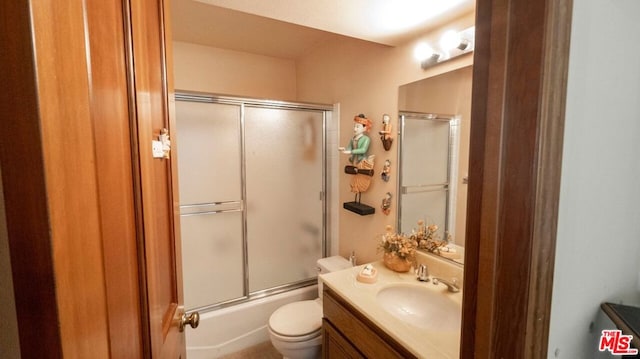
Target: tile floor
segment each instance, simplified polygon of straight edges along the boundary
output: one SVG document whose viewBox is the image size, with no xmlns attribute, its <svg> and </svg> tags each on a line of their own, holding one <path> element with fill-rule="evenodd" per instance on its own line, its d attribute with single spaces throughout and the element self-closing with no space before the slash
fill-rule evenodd
<svg viewBox="0 0 640 359">
<path fill-rule="evenodd" d="M 250 347 L 238 352 L 227 355 L 220 359 L 282 359 L 282 357 L 276 350 L 272 345 L 271 342 L 265 342 L 260 344 Z"/>
</svg>

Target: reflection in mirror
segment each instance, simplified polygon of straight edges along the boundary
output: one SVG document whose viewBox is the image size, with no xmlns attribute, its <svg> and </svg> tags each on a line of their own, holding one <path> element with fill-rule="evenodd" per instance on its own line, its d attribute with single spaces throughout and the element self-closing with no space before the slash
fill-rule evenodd
<svg viewBox="0 0 640 359">
<path fill-rule="evenodd" d="M 451 225 L 455 212 L 455 205 L 457 177 L 459 130 L 459 119 L 451 115 L 443 115 L 416 113 L 400 113 L 400 155 L 399 194 L 398 227 L 402 233 L 419 233 L 418 238 L 424 238 L 419 243 L 419 248 L 436 253 L 442 253 L 452 258 L 459 258 L 460 247 L 455 246 L 455 229 Z"/>
<path fill-rule="evenodd" d="M 409 235 L 415 230 L 420 230 L 419 220 L 424 226 L 435 225 L 439 228 L 436 233 L 440 250 L 431 252 L 459 263 L 463 263 L 465 234 L 468 162 L 472 68 L 468 66 L 454 71 L 401 86 L 399 92 L 399 130 L 400 134 L 398 144 L 399 169 L 398 188 L 398 231 Z M 449 244 L 445 247 L 441 241 L 449 238 Z M 431 242 L 428 246 L 432 251 L 434 247 Z"/>
</svg>

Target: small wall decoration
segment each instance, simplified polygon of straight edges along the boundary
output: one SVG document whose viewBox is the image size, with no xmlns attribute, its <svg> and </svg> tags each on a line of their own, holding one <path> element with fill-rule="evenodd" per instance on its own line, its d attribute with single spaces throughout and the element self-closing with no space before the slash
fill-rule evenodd
<svg viewBox="0 0 640 359">
<path fill-rule="evenodd" d="M 392 126 L 390 123 L 390 117 L 388 114 L 384 114 L 382 120 L 383 124 L 383 128 L 379 133 L 383 146 L 386 151 L 390 150 L 393 139 L 391 136 Z"/>
<path fill-rule="evenodd" d="M 390 178 L 390 169 L 391 163 L 389 159 L 385 160 L 385 161 L 381 175 L 382 180 L 386 182 L 388 182 Z"/>
<path fill-rule="evenodd" d="M 389 215 L 390 212 L 392 195 L 390 192 L 387 192 L 384 198 L 383 198 L 381 207 L 383 212 L 385 215 Z"/>
<path fill-rule="evenodd" d="M 345 173 L 353 175 L 350 185 L 351 192 L 355 193 L 355 201 L 344 203 L 343 208 L 362 215 L 366 215 L 375 213 L 375 208 L 361 203 L 361 194 L 368 189 L 374 172 L 373 168 L 375 155 L 368 155 L 368 151 L 370 143 L 370 138 L 364 133 L 369 131 L 372 125 L 371 121 L 362 113 L 354 117 L 354 135 L 349 143 L 346 147 L 339 147 L 338 150 L 343 153 L 350 155 L 349 159 L 350 165 L 345 166 Z"/>
<path fill-rule="evenodd" d="M 163 128 L 159 137 L 159 141 L 160 140 L 162 144 L 163 156 L 165 159 L 169 159 L 170 157 L 171 144 L 168 129 L 164 128 Z"/>
</svg>

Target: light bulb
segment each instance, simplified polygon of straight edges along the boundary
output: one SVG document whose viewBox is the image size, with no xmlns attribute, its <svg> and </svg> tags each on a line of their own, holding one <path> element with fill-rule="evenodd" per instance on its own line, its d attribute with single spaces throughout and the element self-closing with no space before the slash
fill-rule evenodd
<svg viewBox="0 0 640 359">
<path fill-rule="evenodd" d="M 429 58 L 434 54 L 434 51 L 432 47 L 425 43 L 420 43 L 415 47 L 414 52 L 414 56 L 416 60 L 420 61 L 420 62 Z"/>
<path fill-rule="evenodd" d="M 460 36 L 457 32 L 452 30 L 447 30 L 442 36 L 440 40 L 440 45 L 443 49 L 448 51 L 449 50 L 457 48 L 460 44 L 461 41 Z"/>
</svg>

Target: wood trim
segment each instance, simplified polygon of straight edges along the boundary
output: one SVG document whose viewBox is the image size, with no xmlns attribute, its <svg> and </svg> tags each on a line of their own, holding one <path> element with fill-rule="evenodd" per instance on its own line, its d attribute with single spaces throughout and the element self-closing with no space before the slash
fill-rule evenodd
<svg viewBox="0 0 640 359">
<path fill-rule="evenodd" d="M 564 130 L 564 117 L 566 105 L 566 91 L 572 12 L 572 0 L 559 0 L 549 2 L 546 14 L 546 25 L 544 30 L 543 67 L 541 79 L 539 134 L 537 149 L 539 161 L 536 189 L 534 216 L 532 252 L 528 310 L 526 328 L 527 336 L 525 342 L 525 358 L 547 358 L 548 340 L 553 284 L 553 278 L 561 172 L 562 153 Z"/>
<path fill-rule="evenodd" d="M 136 240 L 139 281 L 138 287 L 140 299 L 139 300 L 141 311 L 142 341 L 143 357 L 148 358 L 152 357 L 151 340 L 150 316 L 148 287 L 147 266 L 145 254 L 145 238 L 142 193 L 140 154 L 138 150 L 132 150 L 131 154 L 132 176 L 132 184 L 134 196 L 134 206 L 136 226 Z M 130 135 L 130 145 L 132 149 L 138 149 L 140 145 L 137 110 L 137 97 L 135 81 L 134 51 L 131 6 L 131 0 L 122 0 L 124 34 L 123 38 L 125 50 L 126 71 L 128 90 L 129 121 Z"/>
<path fill-rule="evenodd" d="M 181 287 L 177 254 L 179 243 L 176 231 L 175 212 L 177 198 L 172 195 L 172 173 L 174 169 L 170 160 L 153 158 L 151 151 L 151 140 L 157 140 L 162 128 L 171 128 L 169 92 L 170 86 L 167 68 L 166 36 L 169 34 L 164 13 L 167 4 L 163 1 L 145 0 L 129 2 L 133 67 L 133 80 L 135 84 L 135 98 L 137 137 L 138 167 L 137 180 L 140 186 L 141 196 L 141 216 L 144 227 L 143 240 L 147 307 L 149 311 L 148 321 L 150 336 L 150 352 L 152 357 L 163 358 L 174 358 L 184 354 L 184 333 L 179 333 L 177 324 L 183 311 L 180 291 Z"/>
<path fill-rule="evenodd" d="M 2 2 L 3 23 L 2 43 L 8 52 L 0 58 L 0 73 L 13 94 L 0 100 L 2 116 L 15 121 L 2 121 L 1 155 L 9 236 L 22 357 L 140 357 L 140 317 L 134 217 L 132 211 L 131 152 L 129 132 L 126 78 L 124 73 L 122 8 L 116 3 L 88 3 L 79 0 L 58 4 L 51 2 Z"/>
<path fill-rule="evenodd" d="M 3 122 L 2 161 L 7 219 L 18 315 L 22 357 L 84 357 L 107 358 L 109 354 L 108 328 L 97 180 L 94 136 L 91 119 L 83 1 L 78 0 L 59 3 L 52 1 L 23 2 L 18 5 L 3 3 L 3 34 L 16 39 L 6 39 L 12 55 L 8 57 L 9 81 L 3 82 L 13 93 L 2 106 L 3 117 L 12 120 Z"/>
<path fill-rule="evenodd" d="M 485 314 L 477 308 L 491 308 L 491 298 L 485 292 L 483 297 L 479 298 L 478 287 L 480 260 L 480 246 L 488 244 L 480 241 L 480 234 L 482 227 L 482 214 L 491 212 L 482 208 L 490 206 L 495 209 L 495 205 L 487 200 L 483 201 L 483 188 L 489 187 L 484 185 L 485 168 L 483 163 L 488 124 L 486 120 L 486 115 L 489 104 L 485 97 L 489 86 L 489 79 L 491 25 L 492 16 L 490 3 L 479 0 L 476 3 L 476 24 L 472 88 L 471 122 L 469 152 L 469 162 L 467 204 L 467 216 L 465 238 L 465 262 L 464 269 L 462 322 L 460 358 L 474 358 L 476 352 L 488 351 L 482 347 L 488 335 L 479 338 L 476 343 L 476 326 L 477 316 Z M 499 56 L 495 53 L 498 48 L 494 52 L 494 57 Z M 478 303 L 481 299 L 485 302 Z"/>
<path fill-rule="evenodd" d="M 100 204 L 101 227 L 105 266 L 107 303 L 109 318 L 110 356 L 116 358 L 138 358 L 143 356 L 143 336 L 139 282 L 136 217 L 134 199 L 131 136 L 129 117 L 128 89 L 124 33 L 123 3 L 115 1 L 88 1 L 86 5 L 86 22 L 88 31 L 91 86 L 91 114 L 93 121 Z"/>
<path fill-rule="evenodd" d="M 476 41 L 474 65 L 467 235 L 469 247 L 466 252 L 461 355 L 466 358 L 522 357 L 545 358 L 546 354 L 555 242 L 563 127 L 571 0 L 530 2 L 510 0 L 478 0 L 476 6 Z"/>
<path fill-rule="evenodd" d="M 41 141 L 35 59 L 30 18 L 30 3 L 25 1 L 2 1 L 0 5 L 1 21 L 0 42 L 3 53 L 0 57 L 0 79 L 9 92 L 0 98 L 0 129 L 3 134 L 0 138 L 0 157 L 6 214 L 7 232 L 9 243 L 17 318 L 21 321 L 18 327 L 22 358 L 62 358 L 62 346 L 58 324 L 58 315 L 51 241 L 49 233 L 48 202 L 46 192 L 43 150 Z M 40 323 L 38 331 L 25 323 Z"/>
<path fill-rule="evenodd" d="M 87 52 L 86 45 L 83 0 L 64 2 L 42 1 L 32 4 L 31 13 L 36 59 L 38 95 L 45 175 L 57 301 L 63 356 L 71 358 L 78 357 L 109 358 L 109 346 L 105 280 L 97 179 L 94 135 L 90 109 Z"/>
<path fill-rule="evenodd" d="M 164 53 L 166 63 L 165 68 L 167 99 L 168 122 L 172 145 L 170 161 L 170 172 L 172 189 L 171 190 L 171 199 L 173 214 L 173 227 L 176 259 L 176 266 L 179 270 L 176 271 L 178 287 L 177 290 L 179 303 L 184 303 L 182 263 L 182 253 L 180 217 L 178 162 L 179 155 L 177 133 L 175 101 L 175 90 L 173 72 L 173 50 L 171 14 L 171 1 L 163 1 L 163 35 L 165 52 Z M 182 354 L 186 357 L 186 352 Z"/>
<path fill-rule="evenodd" d="M 173 238 L 176 282 L 177 302 L 180 306 L 178 309 L 178 315 L 184 314 L 184 302 L 182 249 L 179 190 L 178 161 L 179 156 L 177 134 L 174 81 L 173 72 L 173 50 L 171 14 L 171 1 L 163 1 L 162 16 L 165 66 L 166 92 L 168 124 L 168 128 L 171 135 L 172 148 L 169 162 L 170 170 L 171 186 L 170 195 L 171 201 Z M 179 347 L 181 358 L 187 358 L 185 337 L 183 334 L 180 339 Z"/>
</svg>

